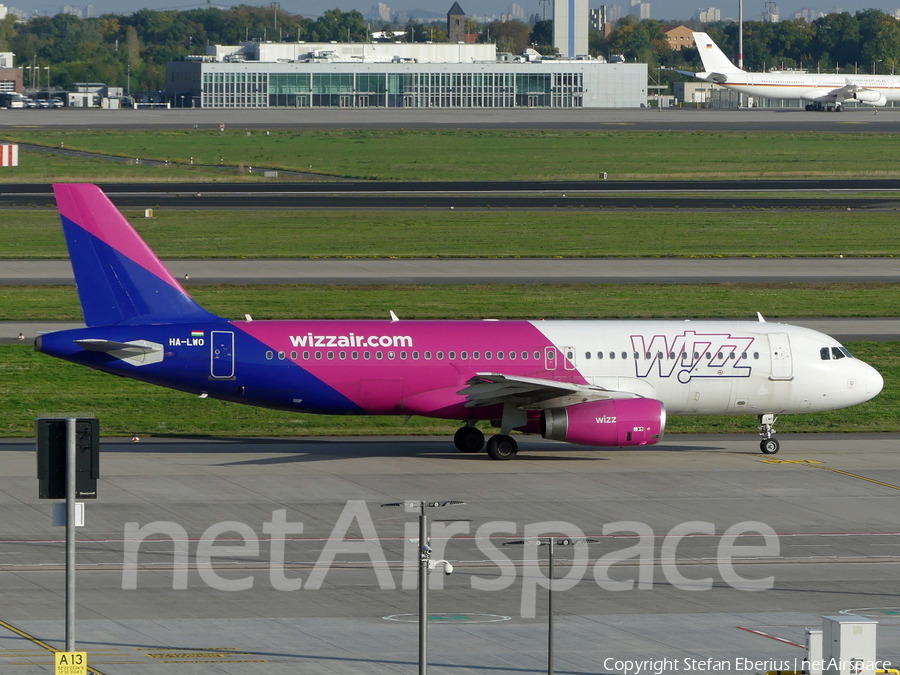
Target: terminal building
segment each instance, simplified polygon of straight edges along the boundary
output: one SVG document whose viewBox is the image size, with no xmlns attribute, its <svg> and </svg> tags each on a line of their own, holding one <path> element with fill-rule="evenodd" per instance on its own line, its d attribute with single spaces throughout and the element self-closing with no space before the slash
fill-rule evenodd
<svg viewBox="0 0 900 675">
<path fill-rule="evenodd" d="M 546 108 L 626 108 L 647 105 L 647 64 L 610 63 L 588 57 L 546 59 L 530 49 L 520 56 L 497 53 L 495 44 L 441 43 L 270 43 L 248 42 L 235 46 L 209 46 L 205 55 L 167 63 L 165 95 L 174 107 L 231 108 L 503 108 L 525 107 Z"/>
</svg>

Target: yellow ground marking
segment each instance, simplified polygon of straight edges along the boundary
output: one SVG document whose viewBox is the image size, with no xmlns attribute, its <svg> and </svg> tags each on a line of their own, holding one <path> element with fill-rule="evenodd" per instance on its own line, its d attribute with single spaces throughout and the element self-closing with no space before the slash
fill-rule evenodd
<svg viewBox="0 0 900 675">
<path fill-rule="evenodd" d="M 782 459 L 758 459 L 760 462 L 772 464 L 793 464 L 825 470 L 879 485 L 900 491 L 900 486 L 873 479 L 853 473 L 822 465 L 823 462 L 815 460 L 783 460 Z"/>
<path fill-rule="evenodd" d="M 54 654 L 59 651 L 47 643 L 19 629 L 4 621 L 0 620 L 0 627 L 3 627 L 17 635 L 24 638 L 37 645 Z M 87 670 L 95 675 L 102 675 L 104 674 L 88 665 Z M 12 664 L 4 664 L 8 666 Z"/>
</svg>

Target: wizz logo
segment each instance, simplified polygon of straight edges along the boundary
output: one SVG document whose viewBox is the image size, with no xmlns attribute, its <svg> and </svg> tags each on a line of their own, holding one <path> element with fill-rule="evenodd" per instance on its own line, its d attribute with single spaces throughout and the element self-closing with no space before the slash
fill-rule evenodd
<svg viewBox="0 0 900 675">
<path fill-rule="evenodd" d="M 647 378 L 652 374 L 665 378 L 676 376 L 679 382 L 686 383 L 696 377 L 749 377 L 753 368 L 748 363 L 748 351 L 756 338 L 747 336 L 735 336 L 728 333 L 716 334 L 699 334 L 693 331 L 686 331 L 682 334 L 673 336 L 657 335 L 650 337 L 639 335 L 631 335 L 632 347 L 637 356 L 634 362 L 637 377 Z"/>
</svg>

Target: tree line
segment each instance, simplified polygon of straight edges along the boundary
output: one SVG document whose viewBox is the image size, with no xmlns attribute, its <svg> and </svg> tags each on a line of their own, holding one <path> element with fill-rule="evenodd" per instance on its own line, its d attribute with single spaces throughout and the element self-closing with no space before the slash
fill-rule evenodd
<svg viewBox="0 0 900 675">
<path fill-rule="evenodd" d="M 84 20 L 66 13 L 18 22 L 12 14 L 0 21 L 0 51 L 13 51 L 19 65 L 39 66 L 35 71 L 51 78 L 53 87 L 70 88 L 74 82 L 102 82 L 114 86 L 131 86 L 132 91 L 156 91 L 163 87 L 166 62 L 204 53 L 208 44 L 234 45 L 249 40 L 328 42 L 366 42 L 372 30 L 404 30 L 403 40 L 447 42 L 444 22 L 370 26 L 359 11 L 329 10 L 315 20 L 280 9 L 242 5 L 229 9 L 208 8 L 180 11 L 141 10 L 129 15 L 105 15 Z M 799 20 L 770 23 L 751 21 L 744 23 L 744 56 L 746 69 L 797 68 L 827 72 L 894 72 L 900 61 L 900 21 L 874 8 L 852 14 L 845 12 L 830 14 L 809 23 Z M 591 31 L 588 48 L 593 56 L 623 55 L 627 60 L 648 63 L 652 69 L 661 68 L 663 81 L 679 77 L 670 69 L 701 70 L 697 49 L 672 50 L 665 36 L 666 23 L 627 16 L 620 20 L 608 35 Z M 467 19 L 466 32 L 477 35 L 478 42 L 496 42 L 499 51 L 519 53 L 529 46 L 546 55 L 552 55 L 552 21 L 533 16 L 528 22 L 510 21 L 479 24 Z M 704 28 L 731 57 L 737 53 L 738 32 L 736 23 L 716 22 Z"/>
</svg>

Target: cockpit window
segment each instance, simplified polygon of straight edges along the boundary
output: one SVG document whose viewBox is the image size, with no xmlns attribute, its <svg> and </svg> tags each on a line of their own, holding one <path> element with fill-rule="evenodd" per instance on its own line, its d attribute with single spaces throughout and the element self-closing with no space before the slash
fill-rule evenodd
<svg viewBox="0 0 900 675">
<path fill-rule="evenodd" d="M 830 350 L 828 347 L 824 347 L 820 349 L 820 354 L 821 360 L 830 360 L 831 356 L 830 355 Z"/>
<path fill-rule="evenodd" d="M 841 348 L 835 347 L 831 347 L 832 355 L 835 360 L 845 358 L 845 354 L 842 352 Z"/>
</svg>

